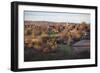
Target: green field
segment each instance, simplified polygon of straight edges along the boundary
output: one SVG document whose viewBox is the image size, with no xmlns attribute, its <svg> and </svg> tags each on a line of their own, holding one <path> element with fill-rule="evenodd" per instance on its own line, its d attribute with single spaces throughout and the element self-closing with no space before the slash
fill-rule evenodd
<svg viewBox="0 0 100 73">
<path fill-rule="evenodd" d="M 24 60 L 27 61 L 37 61 L 50 60 L 57 60 L 66 59 L 70 59 L 71 58 L 71 54 L 72 50 L 71 46 L 66 45 L 62 44 L 58 45 L 58 46 L 55 51 L 49 53 L 45 53 L 39 52 L 35 50 L 33 49 L 35 48 L 25 48 L 24 56 Z"/>
</svg>

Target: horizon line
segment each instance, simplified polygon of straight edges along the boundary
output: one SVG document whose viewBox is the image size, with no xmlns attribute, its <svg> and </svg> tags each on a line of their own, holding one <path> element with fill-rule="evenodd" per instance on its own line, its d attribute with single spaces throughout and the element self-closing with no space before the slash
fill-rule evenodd
<svg viewBox="0 0 100 73">
<path fill-rule="evenodd" d="M 30 20 L 24 20 L 25 23 L 25 21 L 32 22 L 47 22 L 58 23 L 72 23 L 79 24 L 85 22 L 87 24 L 91 24 L 84 21 L 79 23 L 77 22 L 78 23 L 74 22 L 67 22 L 55 21 L 44 21 L 46 20 L 41 21 L 40 19 L 40 21 L 36 21 L 32 20 L 34 21 Z"/>
</svg>

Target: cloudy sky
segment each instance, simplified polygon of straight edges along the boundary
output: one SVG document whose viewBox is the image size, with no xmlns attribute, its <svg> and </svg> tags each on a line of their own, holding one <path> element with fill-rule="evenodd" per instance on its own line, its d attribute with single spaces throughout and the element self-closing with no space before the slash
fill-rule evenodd
<svg viewBox="0 0 100 73">
<path fill-rule="evenodd" d="M 90 23 L 90 14 L 76 13 L 66 13 L 62 12 L 64 13 L 60 12 L 44 12 L 40 11 L 42 12 L 38 11 L 24 11 L 24 20 L 31 21 L 47 21 L 60 22 L 68 22 L 79 23 L 83 22 Z"/>
</svg>

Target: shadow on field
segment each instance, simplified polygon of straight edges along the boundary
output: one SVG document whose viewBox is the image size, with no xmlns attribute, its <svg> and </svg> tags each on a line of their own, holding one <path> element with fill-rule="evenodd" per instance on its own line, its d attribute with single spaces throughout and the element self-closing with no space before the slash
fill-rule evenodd
<svg viewBox="0 0 100 73">
<path fill-rule="evenodd" d="M 88 51 L 84 51 L 77 53 L 76 54 L 71 46 L 63 45 L 65 44 L 62 44 L 58 45 L 58 46 L 55 51 L 49 53 L 45 53 L 41 52 L 38 51 L 33 48 L 24 48 L 24 60 L 25 62 L 34 61 L 41 61 L 54 60 L 64 60 L 77 59 L 85 59 L 90 58 L 90 52 Z"/>
</svg>

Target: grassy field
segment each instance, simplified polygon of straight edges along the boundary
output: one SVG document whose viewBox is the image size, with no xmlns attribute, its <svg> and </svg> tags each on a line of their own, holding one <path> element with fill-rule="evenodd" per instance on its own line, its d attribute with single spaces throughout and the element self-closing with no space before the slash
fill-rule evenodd
<svg viewBox="0 0 100 73">
<path fill-rule="evenodd" d="M 71 50 L 71 46 L 67 46 L 67 45 L 60 44 L 60 46 L 59 44 L 55 51 L 48 53 L 44 53 L 36 51 L 34 48 L 25 48 L 24 53 L 24 60 L 27 61 L 36 61 L 49 60 L 55 60 L 68 59 L 70 58 L 72 48 Z"/>
<path fill-rule="evenodd" d="M 48 53 L 44 53 L 37 51 L 33 48 L 25 48 L 24 51 L 24 60 L 25 62 L 32 61 L 41 61 L 54 60 L 61 60 L 74 59 L 83 59 L 90 58 L 90 53 L 86 52 L 81 53 L 77 55 L 74 53 L 73 55 L 73 48 L 70 46 L 62 44 L 58 45 L 58 46 L 55 51 Z"/>
</svg>

